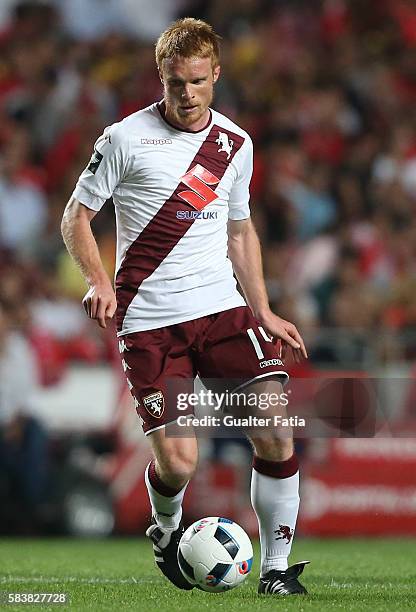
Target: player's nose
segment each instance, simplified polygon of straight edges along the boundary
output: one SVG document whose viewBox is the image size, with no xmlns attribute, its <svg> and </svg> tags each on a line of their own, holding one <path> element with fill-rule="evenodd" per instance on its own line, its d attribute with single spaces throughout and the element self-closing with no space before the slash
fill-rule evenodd
<svg viewBox="0 0 416 612">
<path fill-rule="evenodd" d="M 185 85 L 182 92 L 182 97 L 186 100 L 190 100 L 194 97 L 190 86 L 189 85 Z"/>
</svg>

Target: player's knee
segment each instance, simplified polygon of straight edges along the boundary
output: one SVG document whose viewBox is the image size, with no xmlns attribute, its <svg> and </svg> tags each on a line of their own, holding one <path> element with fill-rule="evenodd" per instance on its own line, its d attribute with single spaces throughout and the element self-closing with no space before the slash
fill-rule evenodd
<svg viewBox="0 0 416 612">
<path fill-rule="evenodd" d="M 260 437 L 252 440 L 253 445 L 257 456 L 272 461 L 284 461 L 288 459 L 293 455 L 294 449 L 293 439 L 289 437 L 290 438 L 265 438 Z"/>
<path fill-rule="evenodd" d="M 191 479 L 196 469 L 197 463 L 197 453 L 184 452 L 179 450 L 175 452 L 171 452 L 167 457 L 159 458 L 159 462 L 162 479 L 164 476 L 166 480 L 172 483 L 176 483 L 181 486 L 183 485 Z"/>
</svg>

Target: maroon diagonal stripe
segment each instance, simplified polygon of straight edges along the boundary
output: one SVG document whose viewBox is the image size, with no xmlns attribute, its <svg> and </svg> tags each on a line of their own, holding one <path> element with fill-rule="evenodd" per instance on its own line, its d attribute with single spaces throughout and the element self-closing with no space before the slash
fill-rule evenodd
<svg viewBox="0 0 416 612">
<path fill-rule="evenodd" d="M 179 197 L 178 192 L 190 189 L 180 181 L 175 190 L 128 249 L 116 277 L 117 317 L 117 329 L 121 331 L 127 310 L 143 281 L 154 272 L 192 225 L 195 220 L 178 220 L 175 215 L 178 208 L 188 207 L 192 211 L 192 207 Z M 189 166 L 187 172 L 198 163 L 221 180 L 234 156 L 242 146 L 244 138 L 217 125 L 214 125 Z M 233 145 L 229 159 L 226 152 L 218 152 L 219 146 L 216 142 L 219 132 L 226 133 Z"/>
</svg>

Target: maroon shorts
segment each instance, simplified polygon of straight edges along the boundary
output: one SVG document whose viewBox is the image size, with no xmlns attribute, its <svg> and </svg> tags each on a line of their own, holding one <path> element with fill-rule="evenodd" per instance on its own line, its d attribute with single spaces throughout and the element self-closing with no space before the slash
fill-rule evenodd
<svg viewBox="0 0 416 612">
<path fill-rule="evenodd" d="M 278 349 L 246 305 L 189 321 L 157 329 L 132 333 L 119 337 L 119 345 L 122 356 L 122 363 L 130 390 L 134 398 L 136 410 L 141 420 L 144 432 L 147 434 L 176 420 L 178 416 L 177 407 L 168 405 L 169 386 L 171 381 L 183 381 L 184 388 L 188 393 L 193 391 L 193 381 L 197 374 L 208 388 L 211 380 L 226 380 L 230 391 L 254 381 L 268 377 L 279 377 L 284 383 L 288 378 Z"/>
</svg>

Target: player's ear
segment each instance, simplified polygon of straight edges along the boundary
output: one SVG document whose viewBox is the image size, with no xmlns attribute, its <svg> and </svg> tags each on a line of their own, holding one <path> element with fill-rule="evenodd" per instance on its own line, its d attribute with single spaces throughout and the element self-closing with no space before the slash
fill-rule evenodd
<svg viewBox="0 0 416 612">
<path fill-rule="evenodd" d="M 220 75 L 221 69 L 220 65 L 218 65 L 213 68 L 213 81 L 215 84 Z"/>
<path fill-rule="evenodd" d="M 162 84 L 164 84 L 163 71 L 163 62 L 157 67 L 158 71 L 159 78 Z"/>
</svg>

